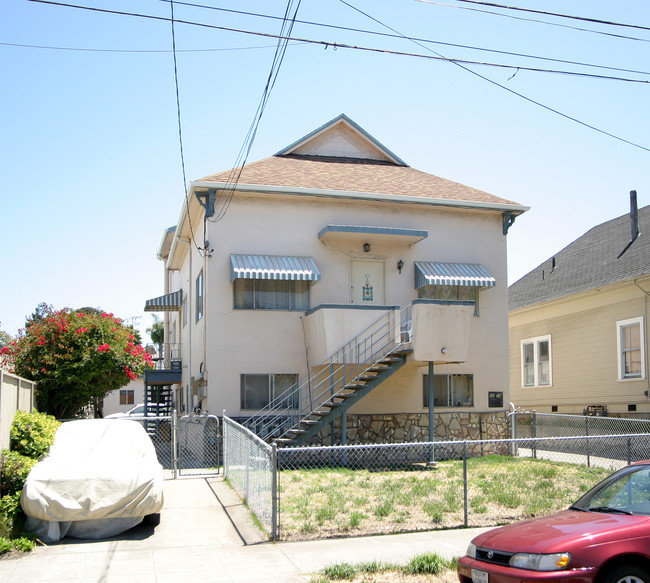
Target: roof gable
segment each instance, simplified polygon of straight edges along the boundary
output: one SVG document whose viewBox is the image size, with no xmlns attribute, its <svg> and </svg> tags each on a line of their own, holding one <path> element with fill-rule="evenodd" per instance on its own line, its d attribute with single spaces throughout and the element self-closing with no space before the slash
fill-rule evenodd
<svg viewBox="0 0 650 583">
<path fill-rule="evenodd" d="M 645 276 L 650 274 L 650 234 L 643 231 L 645 226 L 650 226 L 650 205 L 638 210 L 640 235 L 631 243 L 630 215 L 626 214 L 596 226 L 559 252 L 510 286 L 509 291 L 510 310 L 514 310 L 621 282 Z"/>
<path fill-rule="evenodd" d="M 320 127 L 277 153 L 276 156 L 296 155 L 360 159 L 394 163 L 403 166 L 409 166 L 345 115 L 341 115 Z"/>
</svg>

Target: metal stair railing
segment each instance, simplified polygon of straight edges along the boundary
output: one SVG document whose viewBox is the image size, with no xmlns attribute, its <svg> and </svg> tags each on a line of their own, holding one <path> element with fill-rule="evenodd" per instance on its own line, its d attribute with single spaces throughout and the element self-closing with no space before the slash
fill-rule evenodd
<svg viewBox="0 0 650 583">
<path fill-rule="evenodd" d="M 252 415 L 243 424 L 260 437 L 270 442 L 284 436 L 291 430 L 299 427 L 300 423 L 336 396 L 344 392 L 349 385 L 360 383 L 362 375 L 384 358 L 411 340 L 411 304 L 401 310 L 397 308 L 385 313 L 369 326 L 334 353 L 324 362 L 310 370 L 307 376 L 299 379 L 297 383 L 272 399 L 267 406 Z"/>
</svg>

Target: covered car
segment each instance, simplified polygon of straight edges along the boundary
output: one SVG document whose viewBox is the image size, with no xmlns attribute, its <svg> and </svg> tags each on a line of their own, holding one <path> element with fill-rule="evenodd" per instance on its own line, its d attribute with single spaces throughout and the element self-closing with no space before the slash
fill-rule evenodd
<svg viewBox="0 0 650 583">
<path fill-rule="evenodd" d="M 132 420 L 110 419 L 91 419 L 63 423 L 56 432 L 55 439 L 47 455 L 32 468 L 23 487 L 21 505 L 27 517 L 26 529 L 33 531 L 44 542 L 55 542 L 67 535 L 82 538 L 104 538 L 118 534 L 140 523 L 147 517 L 155 524 L 163 505 L 163 471 L 150 438 L 141 424 Z"/>
</svg>

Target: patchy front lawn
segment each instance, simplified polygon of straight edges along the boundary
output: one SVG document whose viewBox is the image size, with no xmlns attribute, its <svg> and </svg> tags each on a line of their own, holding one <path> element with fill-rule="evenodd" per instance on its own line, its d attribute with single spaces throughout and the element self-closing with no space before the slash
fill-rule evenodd
<svg viewBox="0 0 650 583">
<path fill-rule="evenodd" d="M 464 522 L 463 461 L 439 461 L 434 468 L 417 465 L 393 471 L 352 470 L 344 468 L 328 468 L 281 471 L 280 476 L 280 539 L 285 540 L 304 540 L 346 536 L 357 536 L 462 527 Z M 503 456 L 486 456 L 468 460 L 468 521 L 470 527 L 491 526 L 552 513 L 567 507 L 595 484 L 611 473 L 609 470 L 534 459 Z"/>
</svg>

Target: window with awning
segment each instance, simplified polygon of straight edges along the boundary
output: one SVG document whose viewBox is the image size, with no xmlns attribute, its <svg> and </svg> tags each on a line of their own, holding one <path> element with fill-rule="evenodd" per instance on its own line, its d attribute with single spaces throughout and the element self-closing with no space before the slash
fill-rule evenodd
<svg viewBox="0 0 650 583">
<path fill-rule="evenodd" d="M 144 312 L 157 312 L 176 311 L 180 311 L 182 306 L 183 296 L 182 290 L 174 292 L 148 300 L 146 302 Z"/>
<path fill-rule="evenodd" d="M 231 255 L 231 279 L 234 289 L 234 308 L 250 310 L 273 310 L 304 311 L 310 308 L 310 284 L 319 280 L 321 275 L 313 259 L 309 257 L 253 255 Z"/>
<path fill-rule="evenodd" d="M 495 278 L 490 275 L 486 268 L 479 264 L 453 263 L 425 262 L 415 262 L 415 288 L 418 289 L 426 285 L 447 286 L 495 287 L 496 283 Z"/>
<path fill-rule="evenodd" d="M 320 281 L 321 275 L 314 260 L 310 257 L 286 256 L 254 255 L 230 255 L 231 271 L 230 282 L 240 279 L 282 280 L 299 281 Z"/>
</svg>

